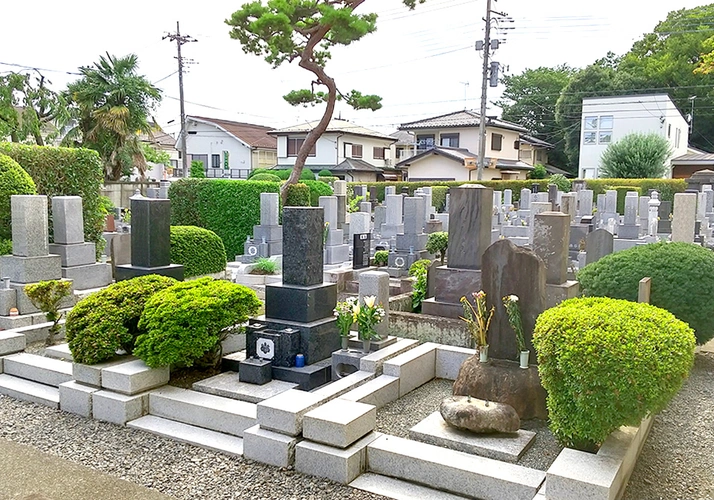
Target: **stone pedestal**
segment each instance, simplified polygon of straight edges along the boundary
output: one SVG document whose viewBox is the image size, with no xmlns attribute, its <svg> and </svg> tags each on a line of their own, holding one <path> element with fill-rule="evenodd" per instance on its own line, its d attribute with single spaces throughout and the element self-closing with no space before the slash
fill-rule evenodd
<svg viewBox="0 0 714 500">
<path fill-rule="evenodd" d="M 261 193 L 260 198 L 260 224 L 253 227 L 253 239 L 249 238 L 244 245 L 244 254 L 238 258 L 241 262 L 245 264 L 254 262 L 258 258 L 267 258 L 273 256 L 282 254 L 282 226 L 279 225 L 279 193 Z"/>
<path fill-rule="evenodd" d="M 545 307 L 546 309 L 554 307 L 566 300 L 577 297 L 580 293 L 579 282 L 577 281 L 569 280 L 560 284 L 546 284 L 545 290 L 546 296 L 546 300 Z"/>
<path fill-rule="evenodd" d="M 381 322 L 375 326 L 375 331 L 383 338 L 388 337 L 389 325 L 389 273 L 381 271 L 367 271 L 359 274 L 359 300 L 362 305 L 364 303 L 363 299 L 367 296 L 375 296 L 375 305 L 381 305 L 386 313 Z"/>
<path fill-rule="evenodd" d="M 482 275 L 481 270 L 469 269 L 455 269 L 445 266 L 431 267 L 434 277 L 434 296 L 422 302 L 422 313 L 425 314 L 453 318 L 457 319 L 463 315 L 463 307 L 459 300 L 464 296 L 470 297 L 472 293 L 480 291 L 482 287 Z"/>
<path fill-rule="evenodd" d="M 267 284 L 265 289 L 266 299 L 265 317 L 276 320 L 284 320 L 300 322 L 310 322 L 327 317 L 332 316 L 337 297 L 337 286 L 333 283 L 323 283 L 307 286 L 290 285 L 283 283 Z"/>
</svg>

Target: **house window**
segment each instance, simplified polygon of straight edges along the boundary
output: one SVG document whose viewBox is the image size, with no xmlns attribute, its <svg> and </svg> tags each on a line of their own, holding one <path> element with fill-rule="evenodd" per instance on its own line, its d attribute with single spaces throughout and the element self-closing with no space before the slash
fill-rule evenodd
<svg viewBox="0 0 714 500">
<path fill-rule="evenodd" d="M 514 141 L 514 148 L 515 150 L 519 150 L 520 148 L 520 142 L 521 141 L 518 140 Z"/>
<path fill-rule="evenodd" d="M 671 124 L 668 124 L 667 135 L 668 138 L 672 137 L 671 136 Z"/>
<path fill-rule="evenodd" d="M 208 162 L 208 155 L 206 154 L 192 154 L 191 157 L 191 161 L 201 161 L 203 164 L 204 168 L 207 168 Z"/>
<path fill-rule="evenodd" d="M 459 133 L 453 133 L 451 134 L 441 134 L 440 138 L 441 144 L 439 145 L 446 147 L 459 148 Z"/>
<path fill-rule="evenodd" d="M 362 145 L 357 144 L 353 144 L 352 147 L 352 157 L 355 158 L 362 158 L 363 153 L 363 149 Z"/>
<path fill-rule="evenodd" d="M 604 116 L 586 116 L 584 119 L 583 145 L 608 144 L 612 143 L 613 123 L 614 120 L 612 115 L 606 115 Z"/>
<path fill-rule="evenodd" d="M 416 135 L 417 147 L 419 149 L 429 149 L 435 147 L 435 135 L 431 134 L 427 135 Z"/>
<path fill-rule="evenodd" d="M 502 143 L 503 137 L 501 134 L 498 134 L 492 133 L 491 138 L 492 139 L 491 144 L 491 149 L 494 151 L 501 151 L 502 147 Z"/>
<path fill-rule="evenodd" d="M 592 145 L 597 143 L 597 141 L 596 132 L 585 132 L 584 135 L 583 143 L 586 145 Z"/>
<path fill-rule="evenodd" d="M 598 127 L 598 117 L 596 116 L 587 116 L 589 117 L 585 117 L 585 119 L 584 126 L 585 130 L 596 130 Z"/>
<path fill-rule="evenodd" d="M 612 141 L 613 116 L 601 116 L 599 119 L 599 125 L 598 144 L 610 144 Z"/>
<path fill-rule="evenodd" d="M 382 147 L 374 147 L 373 150 L 373 158 L 376 159 L 384 159 L 385 155 L 384 153 L 386 148 Z"/>
<path fill-rule="evenodd" d="M 212 168 L 221 168 L 221 158 L 219 154 L 212 154 L 211 157 L 211 164 Z"/>
<path fill-rule="evenodd" d="M 300 149 L 305 140 L 304 138 L 294 138 L 288 137 L 287 142 L 287 156 L 292 157 L 297 156 Z M 316 156 L 316 145 L 315 145 L 307 156 Z"/>
</svg>

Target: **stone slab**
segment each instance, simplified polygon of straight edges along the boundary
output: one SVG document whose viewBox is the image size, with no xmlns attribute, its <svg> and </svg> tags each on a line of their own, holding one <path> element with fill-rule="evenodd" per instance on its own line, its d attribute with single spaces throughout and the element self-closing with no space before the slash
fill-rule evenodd
<svg viewBox="0 0 714 500">
<path fill-rule="evenodd" d="M 144 393 L 130 396 L 113 392 L 106 390 L 98 390 L 92 394 L 92 405 L 93 417 L 98 420 L 123 425 L 130 421 L 148 414 L 148 393 Z"/>
<path fill-rule="evenodd" d="M 244 451 L 243 455 L 247 459 L 266 464 L 284 468 L 293 465 L 295 458 L 295 447 L 301 438 L 289 436 L 268 430 L 257 425 L 245 430 L 243 439 Z"/>
<path fill-rule="evenodd" d="M 7 356 L 4 361 L 4 373 L 43 384 L 56 387 L 65 382 L 72 380 L 72 367 L 71 363 L 23 352 Z"/>
<path fill-rule="evenodd" d="M 443 491 L 436 490 L 420 485 L 373 473 L 364 473 L 351 482 L 348 486 L 373 493 L 397 500 L 417 500 L 421 499 L 436 500 L 464 500 L 465 497 L 448 493 Z"/>
<path fill-rule="evenodd" d="M 102 363 L 91 365 L 77 363 L 73 363 L 72 368 L 73 377 L 76 381 L 86 385 L 94 386 L 98 388 L 101 387 L 102 371 L 105 368 L 111 367 L 117 365 L 133 361 L 137 358 L 130 356 L 120 356 Z"/>
<path fill-rule="evenodd" d="M 60 410 L 82 416 L 86 418 L 92 418 L 92 394 L 100 389 L 85 385 L 72 381 L 60 384 L 59 389 Z"/>
<path fill-rule="evenodd" d="M 454 346 L 438 345 L 436 355 L 435 378 L 452 380 L 456 380 L 461 366 L 465 360 L 477 353 L 477 350 L 468 348 Z"/>
<path fill-rule="evenodd" d="M 435 377 L 436 355 L 436 350 L 437 344 L 431 343 L 425 343 L 398 356 L 384 363 L 383 369 L 385 375 L 397 377 L 400 379 L 400 387 L 399 391 L 400 398 L 420 386 L 431 380 Z"/>
<path fill-rule="evenodd" d="M 344 399 L 350 401 L 355 401 L 375 406 L 376 408 L 380 408 L 398 399 L 399 397 L 399 378 L 381 374 L 380 376 L 340 396 L 340 399 Z"/>
<path fill-rule="evenodd" d="M 570 280 L 558 285 L 554 284 L 546 284 L 545 290 L 546 292 L 546 303 L 545 305 L 546 309 L 553 307 L 570 298 L 578 297 L 580 291 L 579 282 Z"/>
<path fill-rule="evenodd" d="M 50 254 L 60 255 L 61 261 L 61 267 L 69 267 L 92 264 L 96 263 L 96 249 L 94 243 L 82 243 L 69 245 L 53 243 L 49 245 L 49 250 Z"/>
<path fill-rule="evenodd" d="M 374 372 L 357 371 L 342 378 L 313 391 L 314 394 L 327 399 L 331 399 L 339 397 L 355 388 L 360 386 L 375 378 Z"/>
<path fill-rule="evenodd" d="M 42 256 L 24 257 L 7 255 L 5 256 L 0 256 L 0 274 L 4 277 L 10 277 L 12 282 L 22 284 L 39 282 L 46 280 L 61 279 L 62 275 L 61 270 L 61 258 L 57 255 L 46 255 Z"/>
<path fill-rule="evenodd" d="M 228 435 L 170 420 L 151 415 L 147 415 L 127 423 L 127 427 L 133 428 L 168 438 L 177 441 L 190 444 L 213 451 L 240 457 L 243 453 L 243 439 L 238 437 Z"/>
<path fill-rule="evenodd" d="M 170 376 L 169 367 L 150 368 L 141 360 L 134 360 L 128 362 L 115 365 L 102 369 L 101 386 L 102 388 L 128 395 L 132 395 L 162 386 L 168 383 Z"/>
<path fill-rule="evenodd" d="M 330 358 L 301 367 L 293 367 L 273 366 L 273 378 L 284 381 L 298 384 L 298 388 L 305 391 L 311 391 L 330 382 L 332 369 Z"/>
<path fill-rule="evenodd" d="M 149 393 L 149 414 L 222 433 L 242 437 L 244 431 L 256 424 L 256 408 L 255 404 L 226 398 L 170 386 L 166 386 Z"/>
<path fill-rule="evenodd" d="M 266 285 L 266 317 L 270 319 L 308 323 L 332 316 L 337 299 L 337 288 L 335 284 L 325 283 L 309 286 L 296 286 L 277 283 Z"/>
<path fill-rule="evenodd" d="M 464 296 L 468 296 L 472 293 L 481 290 L 482 279 L 481 270 L 469 269 L 460 269 L 444 266 L 439 266 L 435 268 L 434 283 L 435 299 L 440 302 L 444 302 L 458 304 L 461 308 L 460 299 Z M 480 266 L 483 255 L 481 255 L 479 261 Z"/>
<path fill-rule="evenodd" d="M 0 316 L 9 316 L 10 310 L 17 307 L 17 303 L 16 290 L 11 288 L 12 289 L 0 289 Z"/>
<path fill-rule="evenodd" d="M 409 430 L 409 438 L 418 441 L 471 454 L 513 463 L 517 462 L 533 443 L 535 439 L 535 433 L 527 430 L 520 430 L 516 433 L 510 434 L 477 434 L 449 426 L 443 419 L 438 410 L 427 417 Z"/>
<path fill-rule="evenodd" d="M 348 484 L 358 477 L 366 468 L 366 446 L 382 434 L 372 432 L 345 449 L 337 449 L 333 447 L 307 441 L 301 441 L 296 445 L 295 456 L 295 469 L 299 472 L 310 475 L 329 479 L 342 484 Z"/>
<path fill-rule="evenodd" d="M 303 419 L 304 415 L 324 402 L 323 398 L 314 394 L 295 389 L 291 389 L 272 398 L 261 402 L 257 404 L 257 419 L 261 428 L 290 436 L 299 436 L 303 430 Z"/>
<path fill-rule="evenodd" d="M 110 264 L 102 263 L 93 263 L 93 264 L 74 266 L 76 267 L 62 267 L 62 278 L 73 280 L 74 289 L 81 290 L 99 288 L 107 286 L 112 283 L 112 272 Z"/>
<path fill-rule="evenodd" d="M 305 414 L 303 421 L 303 438 L 337 448 L 346 448 L 374 430 L 376 426 L 376 406 L 340 399 L 334 399 Z"/>
<path fill-rule="evenodd" d="M 69 361 L 73 360 L 72 354 L 69 348 L 68 343 L 63 343 L 52 346 L 46 347 L 44 350 L 44 356 L 50 358 Z"/>
<path fill-rule="evenodd" d="M 532 500 L 545 478 L 545 472 L 527 468 L 512 464 L 472 455 L 402 438 L 385 435 L 372 442 L 368 447 L 368 462 L 370 471 L 429 486 L 438 489 L 485 500 Z"/>
<path fill-rule="evenodd" d="M 35 382 L 6 374 L 0 374 L 0 393 L 17 399 L 55 408 L 59 408 L 59 389 Z"/>
<path fill-rule="evenodd" d="M 0 331 L 0 356 L 3 356 L 23 351 L 26 346 L 26 338 L 23 334 L 11 331 Z"/>
<path fill-rule="evenodd" d="M 271 398 L 298 386 L 297 384 L 286 382 L 279 380 L 274 380 L 262 386 L 257 386 L 252 384 L 240 383 L 238 372 L 226 372 L 195 383 L 192 385 L 193 390 L 206 393 L 252 403 L 258 403 Z"/>
<path fill-rule="evenodd" d="M 25 315 L 21 316 L 0 316 L 0 330 L 14 330 L 18 328 L 25 327 L 30 327 L 33 323 L 33 319 L 31 315 Z"/>
<path fill-rule="evenodd" d="M 384 363 L 389 360 L 413 348 L 418 344 L 418 340 L 408 339 L 399 339 L 396 343 L 385 348 L 372 353 L 360 359 L 360 370 L 371 372 L 381 375 Z"/>
</svg>

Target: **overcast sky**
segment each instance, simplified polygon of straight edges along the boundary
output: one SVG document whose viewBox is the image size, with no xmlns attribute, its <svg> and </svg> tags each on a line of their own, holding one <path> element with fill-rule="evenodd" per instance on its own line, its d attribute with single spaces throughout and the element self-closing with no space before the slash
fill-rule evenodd
<svg viewBox="0 0 714 500">
<path fill-rule="evenodd" d="M 3 20 L 0 32 L 0 72 L 22 69 L 11 64 L 40 68 L 58 90 L 74 79 L 78 66 L 92 64 L 104 51 L 120 57 L 132 52 L 139 56 L 140 72 L 162 89 L 165 96 L 155 116 L 168 133 L 178 133 L 179 116 L 176 44 L 161 37 L 176 30 L 176 21 L 180 21 L 182 34 L 189 34 L 199 41 L 182 46 L 184 56 L 195 61 L 184 78 L 188 114 L 263 124 L 278 128 L 320 117 L 321 109 L 292 108 L 280 97 L 292 89 L 309 88 L 311 74 L 293 64 L 274 70 L 258 56 L 244 54 L 238 41 L 230 39 L 225 21 L 244 1 L 208 0 L 201 1 L 127 0 L 112 3 L 82 0 L 3 1 Z M 389 132 L 405 122 L 466 108 L 479 109 L 481 58 L 473 48 L 475 40 L 482 39 L 486 0 L 429 0 L 411 13 L 399 0 L 368 0 L 358 10 L 379 13 L 377 32 L 348 47 L 335 49 L 327 69 L 344 92 L 353 89 L 383 97 L 383 108 L 377 112 L 365 111 L 356 112 L 343 105 L 337 105 L 343 117 L 368 127 Z M 515 30 L 495 32 L 505 43 L 493 57 L 516 75 L 527 68 L 565 64 L 580 68 L 612 51 L 620 55 L 630 49 L 631 44 L 665 18 L 669 11 L 704 4 L 695 0 L 600 0 L 591 2 L 566 0 L 497 0 L 492 7 L 513 17 Z M 503 86 L 489 89 L 489 100 L 496 100 Z"/>
</svg>

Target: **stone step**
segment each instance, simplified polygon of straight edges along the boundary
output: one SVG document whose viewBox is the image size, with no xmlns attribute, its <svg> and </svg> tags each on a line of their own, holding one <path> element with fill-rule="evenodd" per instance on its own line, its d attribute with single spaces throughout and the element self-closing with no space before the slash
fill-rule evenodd
<svg viewBox="0 0 714 500">
<path fill-rule="evenodd" d="M 5 357 L 4 362 L 4 371 L 6 374 L 29 380 L 50 386 L 59 387 L 60 384 L 73 380 L 72 369 L 72 363 L 23 352 Z"/>
<path fill-rule="evenodd" d="M 298 387 L 298 384 L 275 380 L 263 385 L 258 385 L 240 382 L 238 372 L 227 371 L 207 379 L 194 383 L 192 389 L 196 391 L 232 399 L 253 403 L 258 403 L 294 388 Z"/>
<path fill-rule="evenodd" d="M 370 471 L 446 491 L 484 500 L 532 500 L 545 480 L 545 472 L 427 444 L 393 436 L 385 435 L 372 442 L 367 448 L 367 459 Z"/>
<path fill-rule="evenodd" d="M 464 500 L 466 497 L 456 495 L 436 490 L 405 481 L 372 473 L 364 473 L 348 484 L 354 488 L 373 493 L 397 500 Z"/>
<path fill-rule="evenodd" d="M 213 451 L 242 457 L 243 451 L 243 439 L 238 437 L 228 435 L 151 415 L 147 415 L 127 423 L 128 427 L 144 431 L 181 442 L 190 444 Z"/>
<path fill-rule="evenodd" d="M 365 356 L 360 359 L 360 370 L 365 371 L 373 372 L 378 375 L 382 375 L 382 367 L 385 362 L 406 352 L 414 348 L 420 344 L 417 340 L 400 338 L 396 343 Z"/>
<path fill-rule="evenodd" d="M 244 430 L 256 424 L 256 408 L 255 404 L 170 386 L 166 386 L 149 394 L 149 414 L 218 432 L 242 437 Z"/>
<path fill-rule="evenodd" d="M 20 400 L 27 401 L 55 408 L 59 408 L 59 389 L 57 388 L 5 374 L 0 374 L 0 393 Z"/>
<path fill-rule="evenodd" d="M 44 356 L 50 358 L 63 360 L 72 361 L 73 359 L 68 343 L 64 343 L 44 348 Z"/>
</svg>

